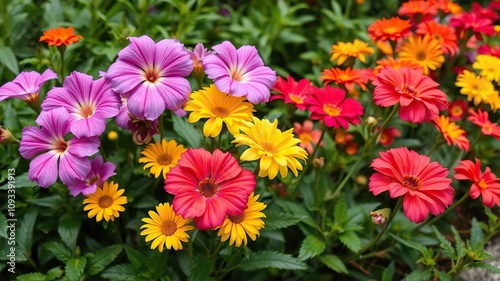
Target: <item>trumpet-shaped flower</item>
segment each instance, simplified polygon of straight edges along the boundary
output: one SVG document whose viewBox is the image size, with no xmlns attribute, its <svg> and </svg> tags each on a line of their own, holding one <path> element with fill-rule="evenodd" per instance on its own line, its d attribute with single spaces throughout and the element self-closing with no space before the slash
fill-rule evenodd
<svg viewBox="0 0 500 281">
<path fill-rule="evenodd" d="M 69 192 L 72 196 L 76 196 L 80 193 L 86 196 L 95 192 L 98 186 L 102 187 L 103 184 L 107 179 L 116 174 L 114 171 L 117 167 L 111 162 L 104 162 L 102 157 L 100 155 L 91 160 L 91 167 L 90 171 L 84 180 L 80 181 L 73 185 L 68 185 Z"/>
<path fill-rule="evenodd" d="M 476 158 L 474 164 L 472 161 L 468 160 L 459 161 L 458 166 L 454 168 L 455 173 L 454 178 L 461 180 L 469 180 L 473 182 L 469 193 L 471 198 L 475 199 L 481 196 L 485 206 L 492 208 L 496 204 L 500 206 L 500 183 L 495 174 L 491 172 L 490 168 L 486 167 L 485 171 L 481 173 L 481 161 Z"/>
<path fill-rule="evenodd" d="M 53 70 L 47 69 L 41 74 L 35 71 L 21 72 L 14 80 L 3 85 L 0 89 L 0 101 L 9 98 L 17 98 L 22 99 L 28 101 L 35 100 L 39 100 L 39 92 L 40 90 L 46 82 L 52 79 L 56 79 L 57 75 Z"/>
</svg>

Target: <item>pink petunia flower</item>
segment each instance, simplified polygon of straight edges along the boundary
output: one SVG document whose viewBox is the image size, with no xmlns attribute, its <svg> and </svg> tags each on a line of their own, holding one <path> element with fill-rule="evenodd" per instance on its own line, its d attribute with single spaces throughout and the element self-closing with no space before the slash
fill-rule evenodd
<svg viewBox="0 0 500 281">
<path fill-rule="evenodd" d="M 116 116 L 119 111 L 120 102 L 118 97 L 109 87 L 107 81 L 103 78 L 93 81 L 92 76 L 74 71 L 64 79 L 63 87 L 55 87 L 48 92 L 46 98 L 42 103 L 42 109 L 46 111 L 60 107 L 64 107 L 70 114 L 69 119 L 72 133 L 78 137 L 84 137 L 99 136 L 104 132 L 106 125 L 106 118 L 110 118 Z"/>
<path fill-rule="evenodd" d="M 76 196 L 81 193 L 85 195 L 93 194 L 96 190 L 97 186 L 101 186 L 107 179 L 116 174 L 114 171 L 117 167 L 111 162 L 104 162 L 102 156 L 99 155 L 92 159 L 90 164 L 91 168 L 89 174 L 82 180 L 74 184 L 68 186 L 69 191 L 72 196 Z"/>
<path fill-rule="evenodd" d="M 59 176 L 62 182 L 66 185 L 72 185 L 84 179 L 89 173 L 91 169 L 90 160 L 86 157 L 92 155 L 98 152 L 99 142 L 98 137 L 84 137 L 80 138 L 76 137 L 66 140 L 65 137 L 70 131 L 70 115 L 65 108 L 62 107 L 48 111 L 42 111 L 36 120 L 36 122 L 41 128 L 33 126 L 27 126 L 23 128 L 21 141 L 19 151 L 22 157 L 29 159 L 36 156 L 31 162 L 29 169 L 28 176 L 31 181 L 37 181 L 39 185 L 46 188 L 53 184 Z"/>
<path fill-rule="evenodd" d="M 175 111 L 181 108 L 188 99 L 191 89 L 189 81 L 184 77 L 189 75 L 193 69 L 193 62 L 182 44 L 177 39 L 165 39 L 155 43 L 149 36 L 129 37 L 130 44 L 119 52 L 117 61 L 110 66 L 104 77 L 110 82 L 111 89 L 127 99 L 127 105 L 129 112 L 137 118 L 144 118 L 148 120 L 156 120 L 166 109 Z"/>
<path fill-rule="evenodd" d="M 485 171 L 481 173 L 481 164 L 480 160 L 476 158 L 475 161 L 475 165 L 472 161 L 468 160 L 459 161 L 458 166 L 454 168 L 455 173 L 454 178 L 461 180 L 471 180 L 473 183 L 470 189 L 470 198 L 475 199 L 482 195 L 483 204 L 487 207 L 490 208 L 494 207 L 495 203 L 500 206 L 500 182 L 492 172 L 489 167 L 486 167 Z"/>
<path fill-rule="evenodd" d="M 206 73 L 209 79 L 213 79 L 215 85 L 220 91 L 228 93 L 234 96 L 245 96 L 247 100 L 254 104 L 265 102 L 269 100 L 270 94 L 270 90 L 275 84 L 277 79 L 275 71 L 265 65 L 257 53 L 257 49 L 253 46 L 243 46 L 238 49 L 229 41 L 225 41 L 220 44 L 213 46 L 213 50 L 217 53 L 204 57 L 203 64 Z"/>
<path fill-rule="evenodd" d="M 130 119 L 130 117 L 127 106 L 127 99 L 122 97 L 121 99 L 121 103 L 122 103 L 120 107 L 119 112 L 116 116 L 115 119 L 117 126 L 123 129 L 128 129 L 128 122 Z"/>
<path fill-rule="evenodd" d="M 254 190 L 256 183 L 255 178 L 252 172 L 241 168 L 237 160 L 229 153 L 224 153 L 217 149 L 212 154 L 204 149 L 195 149 L 189 148 L 182 156 L 177 165 L 171 169 L 165 182 L 165 190 L 174 196 L 172 203 L 175 212 L 185 218 L 193 218 L 196 227 L 202 230 L 213 229 L 222 225 L 227 215 L 236 216 L 241 214 L 246 208 L 248 197 Z"/>
<path fill-rule="evenodd" d="M 449 24 L 451 27 L 455 27 L 459 33 L 469 30 L 473 31 L 475 36 L 478 40 L 482 41 L 483 39 L 482 35 L 492 36 L 495 32 L 494 30 L 493 21 L 489 18 L 481 17 L 477 14 L 472 12 L 470 13 L 463 13 L 452 17 Z"/>
<path fill-rule="evenodd" d="M 375 196 L 387 190 L 391 198 L 403 196 L 403 209 L 406 217 L 411 221 L 417 223 L 423 222 L 427 217 L 429 212 L 434 215 L 438 215 L 444 211 L 453 201 L 453 189 L 450 184 L 452 179 L 447 178 L 448 174 L 448 170 L 436 162 L 430 162 L 430 157 L 422 155 L 405 147 L 401 147 L 388 150 L 380 153 L 380 158 L 374 159 L 371 165 L 376 171 L 370 178 L 369 183 L 369 189 Z"/>
</svg>

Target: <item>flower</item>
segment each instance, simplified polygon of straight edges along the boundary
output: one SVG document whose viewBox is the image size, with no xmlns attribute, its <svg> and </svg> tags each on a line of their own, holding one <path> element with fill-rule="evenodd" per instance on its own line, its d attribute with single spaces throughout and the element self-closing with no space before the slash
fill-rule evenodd
<svg viewBox="0 0 500 281">
<path fill-rule="evenodd" d="M 499 140 L 500 140 L 500 126 L 495 123 L 492 123 L 489 119 L 488 112 L 480 109 L 477 110 L 477 112 L 471 109 L 468 110 L 469 116 L 467 119 L 473 123 L 481 128 L 481 132 L 485 135 L 490 135 Z"/>
<path fill-rule="evenodd" d="M 366 62 L 366 56 L 370 56 L 374 53 L 374 49 L 368 46 L 368 44 L 360 40 L 356 39 L 352 42 L 346 42 L 348 43 L 341 42 L 337 42 L 337 44 L 331 46 L 331 50 L 330 52 L 332 55 L 330 61 L 337 60 L 337 65 L 341 65 L 349 58 L 355 58 L 359 60 L 364 63 Z"/>
<path fill-rule="evenodd" d="M 242 244 L 247 245 L 247 234 L 254 242 L 259 234 L 259 230 L 263 228 L 265 224 L 261 218 L 265 218 L 267 216 L 261 211 L 267 207 L 263 202 L 256 202 L 260 195 L 254 195 L 253 191 L 248 198 L 247 207 L 240 215 L 234 216 L 229 215 L 225 220 L 218 232 L 216 236 L 221 236 L 221 241 L 224 242 L 229 239 L 229 244 L 231 247 L 234 243 L 239 248 Z"/>
<path fill-rule="evenodd" d="M 405 20 L 398 17 L 393 17 L 389 19 L 382 18 L 377 20 L 368 27 L 368 33 L 371 39 L 375 41 L 386 41 L 390 40 L 392 41 L 396 41 L 401 38 L 411 36 L 411 31 L 410 29 L 412 26 L 409 20 Z"/>
<path fill-rule="evenodd" d="M 478 54 L 483 54 L 495 56 L 495 57 L 500 58 L 500 44 L 497 44 L 493 46 L 491 46 L 487 44 L 482 44 L 477 50 Z"/>
<path fill-rule="evenodd" d="M 323 89 L 319 89 L 316 94 L 309 97 L 307 101 L 310 104 L 309 109 L 311 112 L 311 119 L 316 120 L 323 120 L 328 127 L 333 127 L 337 128 L 342 127 L 346 129 L 348 128 L 350 124 L 356 125 L 361 123 L 360 115 L 361 117 L 363 114 L 363 106 L 356 100 L 352 98 L 345 98 L 346 93 L 344 89 L 334 88 L 330 86 L 327 86 Z"/>
<path fill-rule="evenodd" d="M 154 174 L 155 178 L 158 178 L 161 173 L 166 180 L 166 175 L 171 169 L 171 168 L 176 166 L 181 156 L 186 150 L 186 149 L 183 145 L 179 144 L 174 140 L 167 141 L 163 138 L 160 143 L 156 141 L 147 145 L 142 151 L 141 153 L 144 157 L 139 158 L 139 163 L 146 163 L 143 168 L 145 169 L 149 168 L 151 174 Z"/>
<path fill-rule="evenodd" d="M 206 150 L 189 148 L 182 156 L 177 165 L 171 169 L 165 181 L 165 191 L 174 195 L 172 204 L 175 212 L 185 218 L 193 218 L 195 226 L 201 230 L 213 229 L 222 225 L 227 215 L 237 216 L 241 214 L 246 207 L 248 197 L 254 190 L 256 182 L 252 172 L 241 168 L 237 160 L 229 153 L 224 153 L 217 148 L 212 154 Z"/>
<path fill-rule="evenodd" d="M 132 134 L 133 138 L 133 142 L 138 145 L 147 144 L 151 141 L 152 137 L 159 132 L 158 127 L 159 122 L 157 119 L 152 121 L 145 119 L 140 119 L 130 115 L 130 119 L 128 120 L 127 125 L 129 130 Z"/>
<path fill-rule="evenodd" d="M 373 97 L 375 104 L 385 107 L 391 106 L 399 103 L 400 107 L 399 112 L 400 119 L 409 122 L 420 123 L 424 121 L 429 121 L 439 114 L 439 111 L 447 108 L 447 97 L 445 93 L 438 89 L 439 84 L 435 82 L 427 76 L 422 75 L 419 71 L 404 67 L 397 70 L 392 68 L 385 68 L 377 75 L 377 79 L 373 82 L 376 86 L 374 90 Z"/>
<path fill-rule="evenodd" d="M 105 181 L 101 187 L 97 188 L 95 192 L 86 196 L 86 199 L 83 200 L 83 204 L 87 204 L 83 210 L 88 211 L 88 218 L 96 217 L 96 221 L 99 222 L 104 218 L 107 221 L 114 221 L 115 218 L 119 217 L 119 212 L 123 212 L 125 209 L 122 205 L 127 204 L 127 197 L 122 195 L 125 190 L 123 189 L 118 189 L 119 185 L 113 182 L 114 181 L 109 182 Z"/>
<path fill-rule="evenodd" d="M 439 10 L 440 10 L 445 14 L 458 14 L 462 13 L 462 7 L 458 4 L 454 2 L 452 1 L 454 0 L 429 0 L 436 5 Z"/>
<path fill-rule="evenodd" d="M 302 170 L 302 165 L 297 159 L 305 160 L 307 157 L 307 152 L 302 148 L 296 145 L 301 141 L 294 137 L 291 129 L 283 132 L 277 128 L 278 124 L 277 118 L 272 123 L 266 119 L 260 120 L 253 116 L 253 123 L 246 122 L 246 126 L 241 127 L 242 133 L 234 135 L 235 139 L 231 142 L 236 144 L 236 147 L 243 145 L 250 147 L 242 153 L 240 159 L 244 161 L 252 161 L 260 159 L 259 170 L 258 177 L 268 177 L 273 180 L 279 172 L 283 179 L 288 175 L 288 168 L 297 176 L 298 170 Z"/>
<path fill-rule="evenodd" d="M 440 43 L 441 48 L 444 54 L 448 54 L 452 56 L 458 51 L 457 38 L 454 29 L 448 26 L 438 23 L 433 20 L 429 20 L 420 23 L 417 27 L 416 34 L 423 36 L 427 34 L 431 36 L 435 40 Z"/>
<path fill-rule="evenodd" d="M 74 27 L 63 28 L 65 27 L 58 27 L 56 28 L 52 28 L 48 30 L 43 32 L 43 36 L 39 37 L 39 42 L 47 42 L 49 46 L 59 46 L 63 44 L 67 46 L 77 42 L 84 37 L 74 33 Z"/>
<path fill-rule="evenodd" d="M 401 135 L 401 133 L 397 128 L 393 127 L 388 127 L 390 128 L 385 128 L 380 134 L 379 143 L 384 146 L 390 146 L 392 143 L 395 137 L 400 137 Z"/>
<path fill-rule="evenodd" d="M 444 60 L 443 52 L 441 48 L 441 45 L 438 40 L 433 39 L 429 34 L 424 36 L 413 36 L 408 39 L 408 41 L 403 42 L 399 54 L 399 58 L 402 60 L 408 60 L 418 64 L 423 67 L 423 74 L 428 74 L 430 70 L 435 70 L 443 64 Z"/>
<path fill-rule="evenodd" d="M 464 100 L 457 99 L 449 103 L 448 109 L 448 113 L 451 120 L 456 121 L 460 120 L 465 113 L 467 109 L 468 105 L 468 103 Z"/>
<path fill-rule="evenodd" d="M 425 0 L 413 0 L 406 2 L 402 3 L 398 11 L 398 15 L 403 16 L 407 16 L 411 18 L 413 22 L 421 21 L 425 21 L 432 20 L 433 17 L 437 15 L 437 6 L 433 3 L 429 1 Z"/>
<path fill-rule="evenodd" d="M 448 145 L 457 145 L 461 149 L 467 151 L 470 145 L 469 141 L 466 137 L 466 132 L 453 122 L 448 117 L 444 116 L 436 116 L 432 121 L 435 126 L 443 135 Z"/>
<path fill-rule="evenodd" d="M 95 193 L 97 186 L 102 186 L 105 181 L 112 176 L 117 174 L 113 171 L 117 168 L 112 162 L 104 162 L 102 156 L 99 155 L 92 159 L 90 164 L 91 166 L 90 172 L 88 174 L 84 179 L 74 184 L 68 186 L 69 191 L 72 196 L 76 196 L 80 193 L 86 196 L 90 194 Z"/>
<path fill-rule="evenodd" d="M 405 60 L 401 60 L 397 58 L 395 59 L 392 57 L 388 57 L 376 61 L 377 66 L 375 67 L 374 72 L 373 70 L 374 75 L 379 75 L 378 74 L 382 68 L 387 67 L 391 67 L 395 69 L 399 69 L 403 67 L 406 67 L 417 70 L 422 71 L 423 69 L 421 65 L 413 61 Z"/>
<path fill-rule="evenodd" d="M 475 106 L 482 102 L 488 102 L 495 95 L 499 95 L 491 81 L 483 77 L 478 76 L 473 72 L 465 70 L 460 74 L 458 75 L 455 84 L 457 87 L 461 87 L 460 92 L 463 95 L 467 95 L 467 101 L 473 101 Z"/>
<path fill-rule="evenodd" d="M 48 110 L 63 107 L 70 113 L 69 118 L 71 128 L 70 129 L 73 134 L 78 137 L 86 137 L 99 136 L 104 132 L 106 125 L 106 118 L 110 118 L 115 116 L 119 113 L 120 101 L 118 97 L 109 87 L 104 78 L 93 81 L 92 76 L 75 71 L 65 78 L 63 87 L 55 87 L 50 90 L 42 104 L 42 110 Z"/>
<path fill-rule="evenodd" d="M 306 149 L 309 154 L 313 153 L 314 150 L 313 145 L 316 145 L 320 139 L 321 135 L 321 130 L 314 130 L 313 122 L 309 120 L 305 120 L 303 125 L 295 121 L 293 125 L 294 127 L 294 132 L 300 140 L 299 146 Z M 322 147 L 323 142 L 319 143 Z"/>
<path fill-rule="evenodd" d="M 276 82 L 276 73 L 270 68 L 264 65 L 262 59 L 258 56 L 257 49 L 253 46 L 243 46 L 238 49 L 229 41 L 225 41 L 211 48 L 217 53 L 207 56 L 203 61 L 203 65 L 208 78 L 213 79 L 216 87 L 221 91 L 238 97 L 245 96 L 249 102 L 255 104 L 269 101 L 270 94 L 270 90 Z"/>
<path fill-rule="evenodd" d="M 480 71 L 480 76 L 484 77 L 490 81 L 495 81 L 500 83 L 500 58 L 494 56 L 488 55 L 479 55 L 476 57 L 476 61 L 472 65 L 474 69 L 479 69 Z"/>
<path fill-rule="evenodd" d="M 474 32 L 475 37 L 479 40 L 483 41 L 482 34 L 489 36 L 493 35 L 494 33 L 493 23 L 491 19 L 487 18 L 482 18 L 478 15 L 474 13 L 462 13 L 452 17 L 449 24 L 451 27 L 455 27 L 458 33 L 463 34 L 465 31 L 470 30 Z"/>
<path fill-rule="evenodd" d="M 211 84 L 210 87 L 206 87 L 201 90 L 194 92 L 190 95 L 191 100 L 189 100 L 183 110 L 192 111 L 189 115 L 188 121 L 192 123 L 199 121 L 202 118 L 208 118 L 203 127 L 203 133 L 205 137 L 215 137 L 221 133 L 223 123 L 225 124 L 232 135 L 239 133 L 239 128 L 244 120 L 251 120 L 254 111 L 253 104 L 246 102 L 244 97 L 236 97 L 220 91 L 215 85 Z"/>
<path fill-rule="evenodd" d="M 36 122 L 41 128 L 33 126 L 27 126 L 23 128 L 21 141 L 19 151 L 22 157 L 29 159 L 37 155 L 31 162 L 29 169 L 28 176 L 31 181 L 37 181 L 39 185 L 46 188 L 54 183 L 59 175 L 62 181 L 66 185 L 71 185 L 85 178 L 89 173 L 91 169 L 90 160 L 86 157 L 98 153 L 99 141 L 97 137 L 84 137 L 80 138 L 76 137 L 66 140 L 65 136 L 70 132 L 69 115 L 66 109 L 62 108 L 58 108 L 48 111 L 42 111 L 36 120 Z"/>
<path fill-rule="evenodd" d="M 0 143 L 5 144 L 9 144 L 14 143 L 18 144 L 21 142 L 15 138 L 12 134 L 9 129 L 6 129 L 1 126 L 3 125 L 0 125 Z"/>
<path fill-rule="evenodd" d="M 289 74 L 286 79 L 279 77 L 273 89 L 277 94 L 271 96 L 270 100 L 283 99 L 285 104 L 292 104 L 296 106 L 299 110 L 304 110 L 308 107 L 305 103 L 307 97 L 317 88 L 312 85 L 311 81 L 307 79 L 302 79 L 297 82 Z"/>
<path fill-rule="evenodd" d="M 499 17 L 498 13 L 493 9 L 491 8 L 485 7 L 487 8 L 483 8 L 480 3 L 474 2 L 472 3 L 471 4 L 471 13 L 477 14 L 479 18 L 487 18 L 491 19 L 492 22 L 496 21 Z"/>
<path fill-rule="evenodd" d="M 203 43 L 197 43 L 192 52 L 191 50 L 186 50 L 186 51 L 190 56 L 190 57 L 193 62 L 193 73 L 196 79 L 201 82 L 205 74 L 203 66 L 203 59 L 207 56 L 211 54 L 212 52 L 207 50 L 204 46 Z"/>
<path fill-rule="evenodd" d="M 366 90 L 366 84 L 368 81 L 361 75 L 361 71 L 358 69 L 352 69 L 349 67 L 344 70 L 339 68 L 324 69 L 322 72 L 323 75 L 319 78 L 322 81 L 326 84 L 334 83 L 338 85 L 344 85 L 348 91 L 352 91 L 354 88 L 354 84 L 357 84 L 362 90 Z"/>
<path fill-rule="evenodd" d="M 500 183 L 493 172 L 492 173 L 489 167 L 486 167 L 485 171 L 481 173 L 481 161 L 475 157 L 475 163 L 469 160 L 463 160 L 458 162 L 458 166 L 454 168 L 455 173 L 454 178 L 460 180 L 469 180 L 473 182 L 469 193 L 471 198 L 475 199 L 482 195 L 483 204 L 487 207 L 490 208 L 494 207 L 495 203 L 500 206 Z"/>
<path fill-rule="evenodd" d="M 181 242 L 187 242 L 190 237 L 186 232 L 194 229 L 194 227 L 190 225 L 191 219 L 185 219 L 180 215 L 176 214 L 173 210 L 172 206 L 168 203 L 160 204 L 156 207 L 156 211 L 150 211 L 148 213 L 149 217 L 141 219 L 145 223 L 139 228 L 143 229 L 139 235 L 146 235 L 145 241 L 148 242 L 152 240 L 151 249 L 157 248 L 162 253 L 165 245 L 168 250 L 172 248 L 175 250 L 182 250 L 183 246 Z"/>
<path fill-rule="evenodd" d="M 411 221 L 417 223 L 423 222 L 426 218 L 429 212 L 434 215 L 438 215 L 443 212 L 445 208 L 452 204 L 453 200 L 453 189 L 450 184 L 452 179 L 447 178 L 448 170 L 444 168 L 437 162 L 430 162 L 430 157 L 422 155 L 405 147 L 391 149 L 385 152 L 381 152 L 380 157 L 373 160 L 371 167 L 375 169 L 376 173 L 371 176 L 369 182 L 369 190 L 376 196 L 385 191 L 388 191 L 391 198 L 403 196 L 403 209 L 406 217 Z"/>
<path fill-rule="evenodd" d="M 183 78 L 192 72 L 193 62 L 182 44 L 177 39 L 165 39 L 155 43 L 149 36 L 129 37 L 130 44 L 118 53 L 118 59 L 109 68 L 105 76 L 113 91 L 128 99 L 127 104 L 128 111 L 137 118 L 151 120 L 155 120 L 167 109 L 173 111 L 180 110 L 187 100 L 191 89 L 189 81 Z"/>
</svg>

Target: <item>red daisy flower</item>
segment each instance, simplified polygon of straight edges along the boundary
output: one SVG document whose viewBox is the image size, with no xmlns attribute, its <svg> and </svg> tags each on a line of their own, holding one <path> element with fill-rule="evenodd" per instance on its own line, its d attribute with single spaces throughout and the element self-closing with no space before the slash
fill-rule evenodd
<svg viewBox="0 0 500 281">
<path fill-rule="evenodd" d="M 443 53 L 453 55 L 458 51 L 457 38 L 454 29 L 445 25 L 440 24 L 432 20 L 428 20 L 430 21 L 421 22 L 417 27 L 416 33 L 423 36 L 427 34 L 431 35 L 434 39 L 440 42 Z"/>
<path fill-rule="evenodd" d="M 477 49 L 478 55 L 481 54 L 491 55 L 496 57 L 500 58 L 500 44 L 497 44 L 493 46 L 493 47 L 487 44 L 483 44 Z"/>
<path fill-rule="evenodd" d="M 469 109 L 469 116 L 467 119 L 476 125 L 480 127 L 483 134 L 486 135 L 490 135 L 494 137 L 499 140 L 500 140 L 500 125 L 499 127 L 496 123 L 492 123 L 489 119 L 489 116 L 487 111 L 483 111 L 479 108 L 477 112 L 473 111 L 475 110 Z"/>
<path fill-rule="evenodd" d="M 477 14 L 473 13 L 462 13 L 462 14 L 452 17 L 450 21 L 450 26 L 455 27 L 459 33 L 463 34 L 467 30 L 472 30 L 476 38 L 483 41 L 482 34 L 489 36 L 493 35 L 495 33 L 492 20 L 488 18 L 480 18 Z"/>
<path fill-rule="evenodd" d="M 472 10 L 471 12 L 479 16 L 479 18 L 487 18 L 491 20 L 492 22 L 496 21 L 499 17 L 498 13 L 496 11 L 489 7 L 483 8 L 480 3 L 474 2 L 471 5 Z"/>
<path fill-rule="evenodd" d="M 393 17 L 390 19 L 386 19 L 384 18 L 376 21 L 368 27 L 368 31 L 370 38 L 374 41 L 389 41 L 387 40 L 396 41 L 402 38 L 408 37 L 412 35 L 410 28 L 412 27 L 410 21 L 402 19 L 398 17 Z"/>
<path fill-rule="evenodd" d="M 315 88 L 312 84 L 308 79 L 302 79 L 297 82 L 294 79 L 294 78 L 288 75 L 286 80 L 279 76 L 277 82 L 272 90 L 276 91 L 278 93 L 272 96 L 271 96 L 270 100 L 283 99 L 285 104 L 293 104 L 300 110 L 305 110 L 307 106 L 305 103 L 305 101 L 311 92 Z"/>
<path fill-rule="evenodd" d="M 401 135 L 400 131 L 396 128 L 394 127 L 390 127 L 385 129 L 380 133 L 379 143 L 384 146 L 390 146 L 395 138 L 398 137 L 402 136 Z"/>
<path fill-rule="evenodd" d="M 471 198 L 475 199 L 482 195 L 483 204 L 487 207 L 490 208 L 494 207 L 495 203 L 500 206 L 500 183 L 493 172 L 492 173 L 489 167 L 486 167 L 485 171 L 481 173 L 481 164 L 480 160 L 476 158 L 476 162 L 475 165 L 472 161 L 468 160 L 459 161 L 458 166 L 454 168 L 455 173 L 454 178 L 460 180 L 469 180 L 473 182 L 469 193 Z"/>
<path fill-rule="evenodd" d="M 322 73 L 324 75 L 320 77 L 320 80 L 324 82 L 324 84 L 335 83 L 338 85 L 344 85 L 348 91 L 352 91 L 354 88 L 354 84 L 357 84 L 362 90 L 366 90 L 366 83 L 368 83 L 368 79 L 367 79 L 361 75 L 361 71 L 357 69 L 352 69 L 349 67 L 345 70 L 338 68 L 324 69 Z"/>
<path fill-rule="evenodd" d="M 174 196 L 172 204 L 175 212 L 185 218 L 193 218 L 196 227 L 201 230 L 213 229 L 222 225 L 227 215 L 236 216 L 241 214 L 246 208 L 248 197 L 254 190 L 256 183 L 253 173 L 240 167 L 237 160 L 229 153 L 224 153 L 217 149 L 212 154 L 204 149 L 195 149 L 189 148 L 182 156 L 177 165 L 171 169 L 165 182 L 165 190 Z"/>
<path fill-rule="evenodd" d="M 452 179 L 447 178 L 449 171 L 437 162 L 430 162 L 430 157 L 420 154 L 405 147 L 401 147 L 388 150 L 380 153 L 380 158 L 374 159 L 371 165 L 376 171 L 370 178 L 369 183 L 369 189 L 375 196 L 385 191 L 389 191 L 390 198 L 394 198 L 404 196 L 403 203 L 403 209 L 406 217 L 411 221 L 417 223 L 423 222 L 427 217 L 429 212 L 434 215 L 438 215 L 444 211 L 453 201 L 453 189 L 450 184 Z"/>
<path fill-rule="evenodd" d="M 377 80 L 373 82 L 376 86 L 374 90 L 373 97 L 375 104 L 385 107 L 391 106 L 399 103 L 400 107 L 399 112 L 399 116 L 402 120 L 415 123 L 420 123 L 424 121 L 429 121 L 439 114 L 439 111 L 447 108 L 447 97 L 445 93 L 438 89 L 439 84 L 435 82 L 430 78 L 413 69 L 404 67 L 397 70 L 392 68 L 383 68 L 377 76 Z"/>
<path fill-rule="evenodd" d="M 437 14 L 438 6 L 433 3 L 426 0 L 413 0 L 401 4 L 401 5 L 398 11 L 398 15 L 403 16 L 409 16 L 413 23 L 420 22 L 430 20 Z"/>
<path fill-rule="evenodd" d="M 450 102 L 448 107 L 448 111 L 449 117 L 451 120 L 456 121 L 460 120 L 464 115 L 467 109 L 468 105 L 467 101 L 463 100 L 455 100 L 451 102 Z"/>
</svg>

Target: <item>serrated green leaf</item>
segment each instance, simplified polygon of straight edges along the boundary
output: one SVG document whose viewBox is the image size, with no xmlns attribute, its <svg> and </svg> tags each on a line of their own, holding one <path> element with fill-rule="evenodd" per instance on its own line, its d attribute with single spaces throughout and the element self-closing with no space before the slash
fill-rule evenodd
<svg viewBox="0 0 500 281">
<path fill-rule="evenodd" d="M 348 271 L 344 263 L 339 257 L 335 255 L 330 254 L 328 255 L 320 256 L 319 259 L 321 262 L 331 269 L 339 273 L 349 274 L 348 273 Z"/>
<path fill-rule="evenodd" d="M 355 252 L 359 251 L 361 248 L 361 241 L 358 236 L 354 231 L 346 231 L 339 234 L 339 240 L 348 248 L 352 251 Z"/>
<path fill-rule="evenodd" d="M 74 251 L 76 247 L 76 243 L 80 228 L 81 220 L 79 215 L 73 214 L 67 214 L 62 215 L 59 219 L 58 225 L 58 229 L 57 229 L 62 241 L 68 246 L 71 251 Z"/>
<path fill-rule="evenodd" d="M 47 272 L 45 280 L 48 281 L 50 281 L 58 279 L 63 276 L 64 272 L 60 267 L 56 267 L 51 269 Z"/>
<path fill-rule="evenodd" d="M 301 217 L 305 217 L 302 221 L 306 224 L 314 228 L 315 229 L 319 230 L 319 227 L 311 214 L 304 206 L 291 202 L 283 200 L 278 199 L 276 202 L 284 211 L 289 212 Z"/>
<path fill-rule="evenodd" d="M 334 211 L 333 217 L 334 217 L 335 224 L 339 225 L 343 225 L 347 220 L 347 203 L 345 199 L 345 196 L 340 196 L 340 198 L 335 202 Z"/>
<path fill-rule="evenodd" d="M 438 277 L 440 281 L 450 281 L 452 280 L 452 276 L 445 272 L 437 270 L 434 271 L 434 272 L 437 277 Z"/>
<path fill-rule="evenodd" d="M 21 275 L 16 278 L 17 281 L 45 281 L 46 279 L 44 274 L 37 272 L 35 273 L 30 273 Z"/>
<path fill-rule="evenodd" d="M 465 250 L 464 243 L 459 234 L 457 230 L 452 226 L 451 229 L 454 235 L 455 241 L 456 256 L 453 258 L 456 260 L 460 259 L 466 255 Z"/>
<path fill-rule="evenodd" d="M 118 255 L 120 254 L 123 249 L 123 245 L 112 245 L 98 251 L 87 257 L 87 266 L 85 269 L 87 275 L 91 276 L 95 275 L 100 272 L 108 265 L 115 260 Z"/>
<path fill-rule="evenodd" d="M 175 132 L 181 137 L 185 140 L 188 146 L 194 148 L 198 148 L 202 147 L 202 141 L 203 137 L 201 132 L 199 130 L 195 129 L 193 125 L 188 122 L 186 118 L 182 118 L 173 113 L 172 115 L 173 127 Z"/>
<path fill-rule="evenodd" d="M 260 252 L 255 252 L 250 254 L 248 258 L 244 258 L 239 264 L 239 268 L 244 271 L 251 271 L 259 269 L 268 268 L 273 268 L 289 270 L 304 270 L 308 268 L 305 263 L 298 260 L 292 256 L 288 254 L 283 254 L 278 252 L 272 251 L 262 251 Z"/>
<path fill-rule="evenodd" d="M 441 247 L 444 254 L 450 258 L 454 258 L 456 254 L 456 252 L 451 243 L 451 242 L 446 239 L 439 231 L 435 226 L 432 226 L 432 228 L 436 237 L 439 241 L 440 243 L 440 247 Z"/>
<path fill-rule="evenodd" d="M 0 237 L 4 238 L 8 238 L 7 231 L 7 218 L 2 214 L 4 213 L 0 213 Z"/>
<path fill-rule="evenodd" d="M 31 247 L 33 242 L 33 236 L 34 228 L 36 220 L 38 214 L 38 210 L 35 208 L 31 208 L 19 221 L 19 226 L 16 239 L 18 238 L 16 242 L 19 246 L 20 250 L 28 256 L 31 251 Z"/>
<path fill-rule="evenodd" d="M 67 248 L 67 246 L 59 242 L 53 241 L 51 241 L 44 244 L 44 247 L 53 254 L 59 260 L 63 262 L 67 262 L 73 255 L 71 251 Z"/>
<path fill-rule="evenodd" d="M 405 277 L 407 278 L 403 279 L 406 281 L 423 281 L 430 280 L 432 276 L 432 272 L 426 269 L 418 269 L 416 270 L 415 270 Z"/>
<path fill-rule="evenodd" d="M 287 213 L 279 212 L 269 212 L 271 213 L 266 213 L 266 218 L 263 218 L 264 223 L 265 221 L 265 226 L 264 230 L 274 230 L 288 227 L 289 226 L 297 224 L 299 222 L 308 217 L 304 216 L 296 215 Z"/>
<path fill-rule="evenodd" d="M 308 235 L 303 241 L 300 248 L 299 253 L 297 260 L 302 261 L 319 255 L 323 253 L 326 247 L 326 244 L 322 241 L 318 239 L 315 235 Z"/>
<path fill-rule="evenodd" d="M 0 63 L 6 66 L 9 70 L 15 74 L 19 74 L 19 69 L 17 59 L 14 53 L 10 47 L 5 47 L 7 46 L 0 45 Z"/>
<path fill-rule="evenodd" d="M 482 262 L 475 262 L 470 264 L 470 267 L 475 268 L 479 268 L 486 269 L 494 273 L 500 274 L 500 269 L 490 264 Z"/>
<path fill-rule="evenodd" d="M 80 280 L 80 279 L 83 275 L 84 270 L 87 263 L 87 259 L 84 257 L 81 257 L 77 258 L 72 258 L 67 261 L 65 268 L 65 273 L 69 280 L 72 281 Z"/>
<path fill-rule="evenodd" d="M 472 247 L 472 248 L 476 250 L 476 245 L 480 245 L 483 243 L 484 239 L 484 234 L 483 229 L 482 229 L 480 224 L 475 217 L 472 220 L 471 231 L 470 240 L 469 240 Z"/>
<path fill-rule="evenodd" d="M 202 256 L 201 254 L 196 256 L 191 266 L 189 273 L 188 280 L 191 281 L 203 281 L 207 279 L 211 274 L 214 269 L 215 265 L 215 259 L 207 259 L 203 254 Z"/>
<path fill-rule="evenodd" d="M 106 279 L 113 280 L 111 281 L 126 280 L 135 280 L 138 274 L 135 270 L 131 264 L 119 264 L 110 267 L 103 272 L 100 276 L 101 276 Z"/>
<path fill-rule="evenodd" d="M 126 246 L 125 249 L 128 259 L 132 264 L 132 265 L 135 269 L 139 269 L 147 263 L 147 260 L 145 256 L 140 252 L 136 250 L 129 246 Z"/>
</svg>

